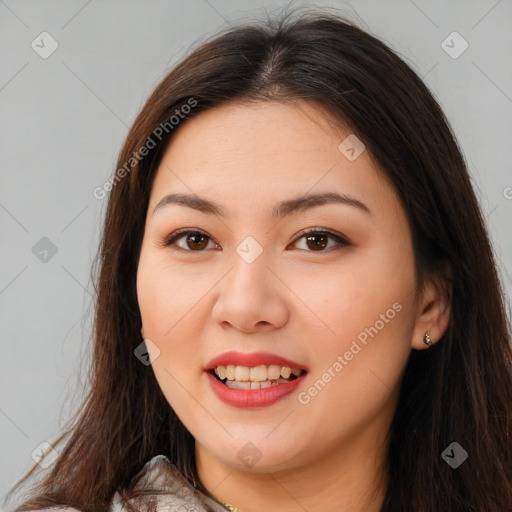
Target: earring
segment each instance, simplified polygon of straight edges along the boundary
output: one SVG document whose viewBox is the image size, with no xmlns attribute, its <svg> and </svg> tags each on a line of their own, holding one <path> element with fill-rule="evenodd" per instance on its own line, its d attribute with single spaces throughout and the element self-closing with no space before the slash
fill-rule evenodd
<svg viewBox="0 0 512 512">
<path fill-rule="evenodd" d="M 430 335 L 430 330 L 427 330 L 424 337 L 424 342 L 425 344 L 430 346 L 432 343 L 432 341 Z"/>
</svg>

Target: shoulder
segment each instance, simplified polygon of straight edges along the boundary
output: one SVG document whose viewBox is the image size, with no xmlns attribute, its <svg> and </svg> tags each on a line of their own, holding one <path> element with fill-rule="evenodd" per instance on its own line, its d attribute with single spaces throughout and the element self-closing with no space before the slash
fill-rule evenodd
<svg viewBox="0 0 512 512">
<path fill-rule="evenodd" d="M 134 478 L 140 477 L 134 488 L 135 491 L 145 491 L 144 503 L 153 503 L 157 505 L 156 510 L 188 512 L 225 512 L 225 508 L 193 487 L 170 460 L 165 455 L 157 455 L 148 461 Z M 108 512 L 128 512 L 127 504 L 117 491 L 111 502 Z M 34 510 L 30 512 L 83 512 L 78 509 L 64 506 Z M 152 490 L 165 491 L 165 494 L 147 494 L 148 489 Z M 129 499 L 129 503 L 135 505 L 137 509 L 142 503 L 136 499 L 132 503 Z"/>
<path fill-rule="evenodd" d="M 79 510 L 80 509 L 64 506 L 58 506 L 54 507 L 47 507 L 49 508 L 31 510 L 30 512 L 83 512 Z"/>
<path fill-rule="evenodd" d="M 177 468 L 165 455 L 157 455 L 147 462 L 142 469 L 136 476 L 143 475 L 136 485 L 135 490 L 157 489 L 166 493 L 154 496 L 153 500 L 157 505 L 157 510 L 201 512 L 225 512 L 225 508 L 196 489 L 190 484 Z M 118 493 L 115 494 L 110 512 L 125 512 L 125 508 Z"/>
</svg>

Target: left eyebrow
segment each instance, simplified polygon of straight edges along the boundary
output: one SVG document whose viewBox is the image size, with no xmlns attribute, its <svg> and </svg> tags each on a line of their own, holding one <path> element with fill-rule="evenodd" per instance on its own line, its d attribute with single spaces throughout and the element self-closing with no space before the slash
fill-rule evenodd
<svg viewBox="0 0 512 512">
<path fill-rule="evenodd" d="M 363 203 L 357 199 L 344 194 L 340 194 L 335 192 L 324 192 L 326 193 L 310 194 L 284 201 L 279 204 L 271 210 L 270 215 L 275 218 L 281 218 L 296 212 L 327 204 L 341 204 L 351 206 L 359 209 L 367 214 L 372 215 L 370 209 Z"/>
<path fill-rule="evenodd" d="M 372 216 L 372 214 L 369 208 L 359 200 L 344 194 L 340 194 L 335 192 L 327 192 L 323 193 L 310 194 L 286 200 L 278 204 L 269 211 L 269 215 L 274 218 L 282 218 L 297 212 L 316 207 L 328 204 L 341 204 L 354 207 Z M 216 215 L 225 218 L 227 215 L 226 210 L 221 206 L 213 202 L 195 195 L 175 193 L 164 196 L 154 208 L 153 213 L 167 205 L 175 204 L 185 206 L 202 212 L 207 214 Z"/>
</svg>

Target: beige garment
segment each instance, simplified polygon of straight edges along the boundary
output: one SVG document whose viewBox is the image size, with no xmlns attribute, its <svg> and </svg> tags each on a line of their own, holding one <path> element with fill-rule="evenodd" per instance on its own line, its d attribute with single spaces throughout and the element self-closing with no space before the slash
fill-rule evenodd
<svg viewBox="0 0 512 512">
<path fill-rule="evenodd" d="M 141 471 L 147 470 L 147 474 L 139 481 L 135 489 L 150 488 L 169 491 L 169 495 L 154 495 L 150 497 L 144 497 L 140 500 L 130 502 L 139 510 L 144 511 L 149 500 L 157 500 L 156 511 L 161 512 L 226 512 L 226 508 L 193 488 L 166 456 L 162 455 L 157 455 L 147 462 Z M 121 502 L 120 495 L 117 491 L 113 498 L 108 512 L 127 512 L 127 507 Z M 36 512 L 80 512 L 76 508 L 64 507 L 53 507 Z"/>
</svg>

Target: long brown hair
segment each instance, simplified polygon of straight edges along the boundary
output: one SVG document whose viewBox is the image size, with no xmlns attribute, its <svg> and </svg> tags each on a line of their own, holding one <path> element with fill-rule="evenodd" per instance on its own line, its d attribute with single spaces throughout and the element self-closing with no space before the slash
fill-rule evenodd
<svg viewBox="0 0 512 512">
<path fill-rule="evenodd" d="M 95 264 L 99 266 L 96 288 L 94 346 L 88 395 L 63 434 L 53 444 L 67 441 L 51 470 L 17 512 L 63 504 L 87 511 L 105 511 L 116 490 L 129 495 L 131 479 L 152 456 L 165 453 L 189 481 L 208 494 L 199 480 L 195 466 L 194 439 L 175 414 L 160 389 L 152 370 L 134 357 L 134 350 L 140 343 L 141 318 L 136 295 L 136 275 L 152 181 L 166 146 L 182 122 L 208 109 L 233 101 L 312 101 L 350 127 L 373 154 L 399 194 L 410 222 L 419 287 L 429 278 L 450 279 L 452 310 L 449 327 L 442 339 L 428 350 L 411 352 L 402 383 L 400 399 L 389 434 L 390 446 L 387 460 L 390 481 L 381 512 L 499 512 L 512 511 L 512 350 L 504 296 L 497 274 L 493 252 L 463 156 L 441 108 L 416 73 L 385 44 L 348 21 L 328 12 L 310 9 L 295 16 L 295 12 L 229 29 L 203 44 L 171 70 L 152 93 L 131 128 L 120 153 L 108 201 L 102 239 Z M 440 458 L 443 450 L 455 440 L 469 453 L 468 459 L 455 470 Z M 451 277 L 439 272 L 447 263 L 451 268 Z M 140 148 L 151 147 L 144 157 Z M 178 114 L 179 124 L 169 120 Z M 31 475 L 36 466 L 13 489 Z"/>
</svg>

